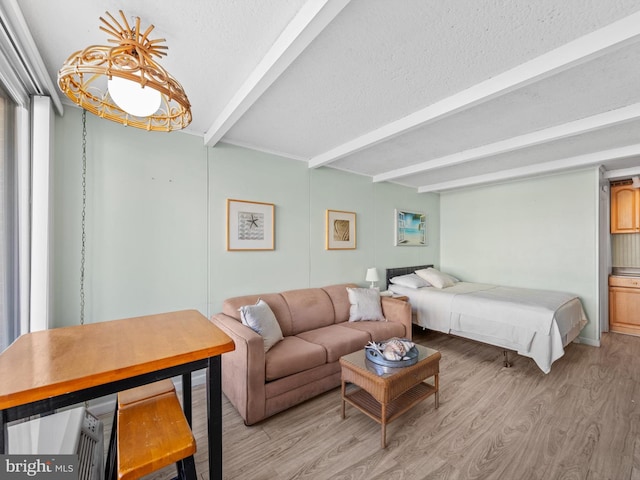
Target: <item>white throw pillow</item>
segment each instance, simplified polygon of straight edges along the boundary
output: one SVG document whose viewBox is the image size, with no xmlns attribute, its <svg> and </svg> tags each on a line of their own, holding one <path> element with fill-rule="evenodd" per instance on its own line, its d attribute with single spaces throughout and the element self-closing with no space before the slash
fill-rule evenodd
<svg viewBox="0 0 640 480">
<path fill-rule="evenodd" d="M 390 283 L 401 286 L 414 289 L 431 286 L 431 284 L 413 272 L 412 274 L 397 276 L 390 279 Z"/>
<path fill-rule="evenodd" d="M 454 282 L 452 277 L 434 268 L 430 268 L 418 270 L 415 273 L 420 277 L 428 282 L 435 287 L 440 289 L 449 287 L 453 286 L 455 282 Z"/>
<path fill-rule="evenodd" d="M 347 287 L 348 295 L 351 306 L 349 320 L 350 322 L 370 320 L 371 321 L 387 321 L 383 315 L 381 306 L 380 293 L 377 289 L 365 288 L 353 288 Z"/>
<path fill-rule="evenodd" d="M 274 314 L 267 303 L 260 298 L 255 305 L 249 305 L 240 307 L 241 319 L 242 323 L 250 328 L 263 337 L 264 341 L 264 349 L 265 353 L 274 345 L 284 338 L 280 327 Z"/>
</svg>

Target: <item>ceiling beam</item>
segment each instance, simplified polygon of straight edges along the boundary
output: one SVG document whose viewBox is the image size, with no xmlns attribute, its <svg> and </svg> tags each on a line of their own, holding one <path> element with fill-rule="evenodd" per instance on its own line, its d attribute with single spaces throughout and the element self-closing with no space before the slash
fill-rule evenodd
<svg viewBox="0 0 640 480">
<path fill-rule="evenodd" d="M 514 151 L 587 133 L 628 122 L 640 119 L 640 102 L 632 105 L 541 130 L 444 156 L 406 167 L 389 171 L 373 177 L 373 182 L 387 181 L 411 175 L 441 168 L 479 160 L 489 157 Z"/>
<path fill-rule="evenodd" d="M 633 167 L 622 169 L 606 171 L 604 174 L 604 178 L 611 179 L 615 179 L 628 178 L 634 176 L 640 175 L 640 166 L 635 166 L 637 167 Z"/>
<path fill-rule="evenodd" d="M 317 156 L 310 160 L 309 167 L 314 168 L 329 164 L 339 159 L 387 140 L 416 128 L 473 107 L 587 62 L 640 40 L 640 12 L 637 12 L 607 26 L 579 38 L 498 75 L 441 100 L 421 110 L 362 135 Z"/>
<path fill-rule="evenodd" d="M 208 146 L 214 146 L 282 73 L 330 23 L 350 1 L 348 0 L 308 0 L 278 38 L 270 49 L 213 123 L 204 136 L 204 143 Z"/>
<path fill-rule="evenodd" d="M 633 145 L 580 155 L 559 160 L 552 161 L 485 174 L 424 186 L 418 188 L 418 193 L 441 192 L 453 189 L 502 182 L 522 178 L 558 172 L 578 168 L 605 164 L 618 159 L 640 156 L 640 144 Z"/>
</svg>

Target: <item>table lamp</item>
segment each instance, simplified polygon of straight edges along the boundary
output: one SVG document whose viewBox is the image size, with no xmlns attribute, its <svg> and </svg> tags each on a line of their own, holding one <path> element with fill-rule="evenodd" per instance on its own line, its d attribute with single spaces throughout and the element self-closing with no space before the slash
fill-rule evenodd
<svg viewBox="0 0 640 480">
<path fill-rule="evenodd" d="M 371 282 L 370 288 L 375 288 L 375 282 L 379 282 L 379 278 L 378 273 L 376 268 L 368 268 L 367 271 L 365 279 L 366 281 Z"/>
</svg>

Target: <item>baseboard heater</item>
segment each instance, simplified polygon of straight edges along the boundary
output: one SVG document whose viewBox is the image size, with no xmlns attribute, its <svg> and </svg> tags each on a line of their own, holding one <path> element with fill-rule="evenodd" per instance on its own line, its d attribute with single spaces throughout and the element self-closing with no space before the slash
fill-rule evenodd
<svg viewBox="0 0 640 480">
<path fill-rule="evenodd" d="M 8 426 L 8 454 L 36 455 L 41 454 L 77 454 L 79 463 L 78 467 L 80 480 L 104 480 L 104 443 L 103 424 L 84 407 L 79 407 Z"/>
</svg>

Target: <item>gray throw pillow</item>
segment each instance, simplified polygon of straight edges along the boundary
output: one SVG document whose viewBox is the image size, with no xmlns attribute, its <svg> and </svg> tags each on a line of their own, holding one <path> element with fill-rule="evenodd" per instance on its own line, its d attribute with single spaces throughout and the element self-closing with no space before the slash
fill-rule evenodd
<svg viewBox="0 0 640 480">
<path fill-rule="evenodd" d="M 265 353 L 278 342 L 283 339 L 283 334 L 274 314 L 267 303 L 260 298 L 255 305 L 249 305 L 240 307 L 241 319 L 242 323 L 250 328 L 263 337 L 264 341 L 264 349 Z"/>
<path fill-rule="evenodd" d="M 371 321 L 387 321 L 383 315 L 381 306 L 380 293 L 377 289 L 365 288 L 353 288 L 347 287 L 348 295 L 350 303 L 350 313 L 349 322 L 370 320 Z"/>
</svg>

